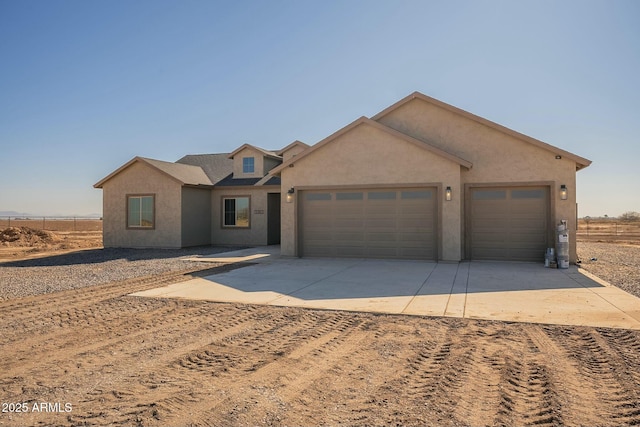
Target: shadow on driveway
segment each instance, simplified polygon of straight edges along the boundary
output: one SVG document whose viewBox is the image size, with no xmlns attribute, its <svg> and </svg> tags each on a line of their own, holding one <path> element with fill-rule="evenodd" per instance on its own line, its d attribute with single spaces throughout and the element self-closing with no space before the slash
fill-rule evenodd
<svg viewBox="0 0 640 427">
<path fill-rule="evenodd" d="M 522 263 L 480 262 L 452 264 L 417 261 L 296 259 L 286 260 L 281 259 L 277 262 L 260 264 L 251 267 L 205 278 L 211 282 L 246 293 L 269 292 L 306 300 L 403 297 L 421 295 L 440 295 L 494 292 L 597 288 L 604 286 L 590 278 L 579 273 L 574 266 L 569 270 L 547 269 L 537 263 Z"/>
<path fill-rule="evenodd" d="M 196 247 L 179 249 L 142 249 L 112 248 L 81 250 L 74 252 L 16 261 L 1 262 L 0 267 L 40 267 L 63 266 L 85 264 L 98 264 L 116 260 L 139 261 L 174 258 L 222 253 L 236 248 L 208 246 L 200 246 Z"/>
</svg>

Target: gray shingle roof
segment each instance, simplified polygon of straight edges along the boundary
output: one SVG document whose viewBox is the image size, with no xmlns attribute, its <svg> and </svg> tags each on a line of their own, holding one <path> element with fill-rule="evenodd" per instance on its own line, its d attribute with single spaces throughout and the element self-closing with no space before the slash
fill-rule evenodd
<svg viewBox="0 0 640 427">
<path fill-rule="evenodd" d="M 191 165 L 168 162 L 146 158 L 139 158 L 142 160 L 153 166 L 176 179 L 186 185 L 211 185 L 213 184 L 209 177 L 205 173 L 201 167 Z"/>
<path fill-rule="evenodd" d="M 228 158 L 229 153 L 223 153 L 221 154 L 209 154 L 187 155 L 178 160 L 176 163 L 181 164 L 196 166 L 200 167 L 214 185 L 233 172 L 233 160 Z"/>
<path fill-rule="evenodd" d="M 264 178 L 233 178 L 233 174 L 230 174 L 222 180 L 216 183 L 216 187 L 222 187 L 245 186 L 253 186 Z M 273 177 L 267 181 L 264 185 L 280 185 L 280 177 Z"/>
</svg>

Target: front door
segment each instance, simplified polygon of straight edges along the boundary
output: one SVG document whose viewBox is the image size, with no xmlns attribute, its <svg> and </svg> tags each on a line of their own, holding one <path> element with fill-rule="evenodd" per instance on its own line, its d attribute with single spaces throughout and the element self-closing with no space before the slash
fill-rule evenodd
<svg viewBox="0 0 640 427">
<path fill-rule="evenodd" d="M 280 237 L 281 233 L 280 226 L 280 208 L 281 197 L 280 193 L 268 193 L 267 198 L 267 212 L 268 230 L 267 243 L 270 245 L 275 245 L 280 244 Z"/>
</svg>

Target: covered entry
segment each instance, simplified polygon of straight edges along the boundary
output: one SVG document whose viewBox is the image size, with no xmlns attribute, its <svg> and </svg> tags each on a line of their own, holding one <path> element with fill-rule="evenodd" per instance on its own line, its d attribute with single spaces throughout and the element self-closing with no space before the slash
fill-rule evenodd
<svg viewBox="0 0 640 427">
<path fill-rule="evenodd" d="M 471 187 L 468 193 L 467 206 L 467 257 L 476 260 L 494 260 L 539 261 L 543 260 L 545 251 L 549 244 L 550 227 L 549 214 L 549 187 L 501 187 L 475 188 Z"/>
<path fill-rule="evenodd" d="M 299 241 L 300 255 L 307 256 L 419 259 L 437 260 L 437 188 L 386 188 L 300 191 L 301 198 L 299 207 L 300 229 Z"/>
</svg>

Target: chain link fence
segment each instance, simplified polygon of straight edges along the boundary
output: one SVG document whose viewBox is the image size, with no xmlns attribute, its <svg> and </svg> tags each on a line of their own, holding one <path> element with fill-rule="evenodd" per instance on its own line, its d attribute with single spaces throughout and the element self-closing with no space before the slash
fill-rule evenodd
<svg viewBox="0 0 640 427">
<path fill-rule="evenodd" d="M 77 232 L 86 231 L 92 231 L 97 232 L 102 231 L 102 218 L 76 217 L 53 217 L 49 216 L 33 217 L 18 217 L 0 216 L 0 229 L 11 227 L 28 227 L 33 229 L 37 229 L 51 231 L 62 231 L 60 232 L 71 231 Z"/>
<path fill-rule="evenodd" d="M 577 239 L 584 241 L 623 241 L 636 242 L 640 243 L 640 221 L 622 221 L 615 219 L 578 219 Z"/>
</svg>

